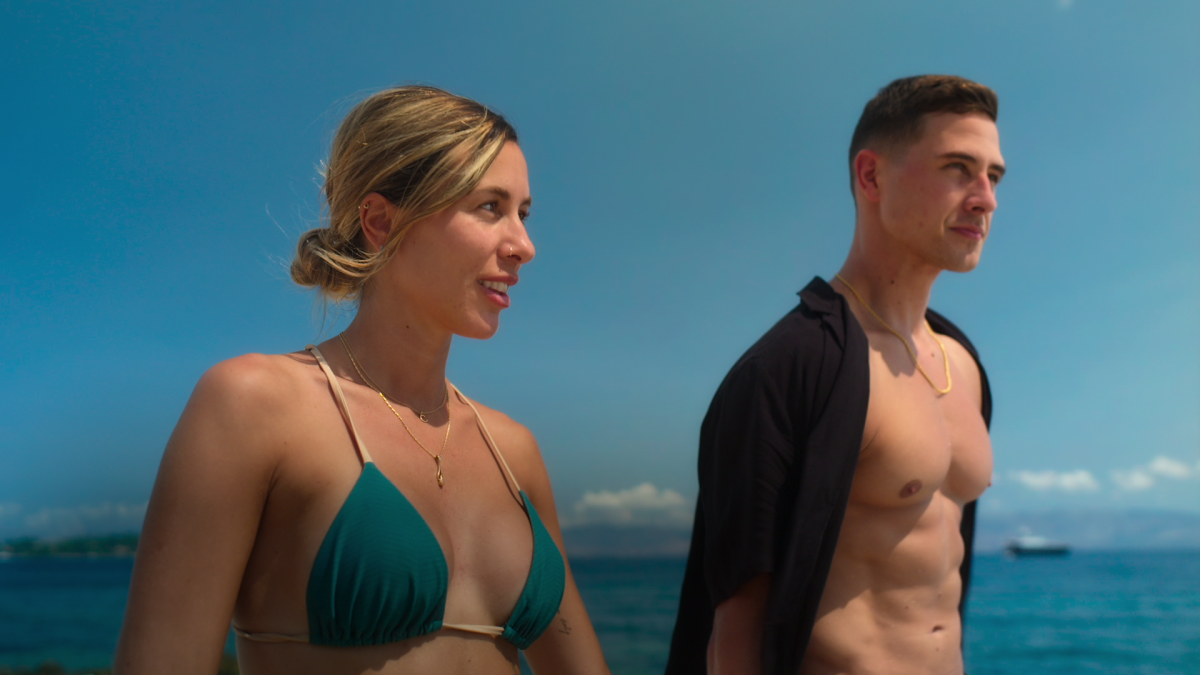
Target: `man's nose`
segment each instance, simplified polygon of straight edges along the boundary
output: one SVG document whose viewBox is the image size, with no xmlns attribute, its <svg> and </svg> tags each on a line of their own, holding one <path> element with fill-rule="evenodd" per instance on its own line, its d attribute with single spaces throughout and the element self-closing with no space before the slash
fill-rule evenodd
<svg viewBox="0 0 1200 675">
<path fill-rule="evenodd" d="M 972 185 L 972 191 L 965 206 L 973 213 L 986 214 L 993 212 L 998 206 L 995 190 L 995 186 L 987 175 L 982 175 Z"/>
</svg>

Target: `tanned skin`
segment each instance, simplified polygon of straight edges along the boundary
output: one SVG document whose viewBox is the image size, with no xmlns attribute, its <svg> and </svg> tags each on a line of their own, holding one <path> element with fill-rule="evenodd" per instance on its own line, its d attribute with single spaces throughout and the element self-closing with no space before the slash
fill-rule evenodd
<svg viewBox="0 0 1200 675">
<path fill-rule="evenodd" d="M 978 498 L 990 484 L 993 466 L 990 440 L 981 412 L 981 382 L 978 367 L 963 346 L 946 336 L 939 336 L 946 348 L 953 385 L 951 392 L 940 396 L 917 369 L 903 343 L 866 309 L 842 282 L 834 280 L 831 285 L 844 296 L 869 340 L 870 394 L 863 443 L 840 536 L 801 671 L 802 675 L 950 675 L 963 673 L 960 618 L 957 611 L 962 589 L 959 567 L 966 553 L 959 529 L 964 505 Z M 939 388 L 947 386 L 941 350 L 926 329 L 924 316 L 934 282 L 942 271 L 968 272 L 977 266 L 997 203 L 995 190 L 1004 172 L 997 127 L 986 115 L 939 113 L 925 116 L 920 140 L 888 153 L 865 149 L 854 158 L 856 229 L 851 250 L 840 273 L 886 323 L 910 341 L 922 366 Z M 751 581 L 717 608 L 709 648 L 709 674 L 759 673 L 763 620 L 770 579 L 766 574 Z"/>
<path fill-rule="evenodd" d="M 119 675 L 216 672 L 231 620 L 245 631 L 307 634 L 306 586 L 314 560 L 329 528 L 363 469 L 324 374 L 308 351 L 281 355 L 246 355 L 219 364 L 203 376 L 168 444 L 148 508 L 114 669 Z M 520 268 L 536 253 L 523 224 L 530 205 L 527 167 L 519 146 L 509 142 L 472 192 L 442 211 L 413 225 L 389 262 L 371 281 L 345 337 L 365 370 L 384 391 L 423 410 L 435 410 L 444 399 L 446 365 L 453 335 L 485 339 L 496 333 L 509 293 L 496 293 L 481 282 L 516 284 Z M 377 467 L 417 509 L 438 540 L 450 572 L 444 619 L 448 622 L 500 626 L 507 621 L 526 582 L 533 548 L 532 532 L 520 498 L 486 444 L 470 407 L 454 396 L 424 424 L 407 407 L 395 406 L 425 447 L 439 449 L 451 423 L 444 459 L 445 488 L 437 487 L 434 464 L 375 393 L 359 377 L 337 338 L 318 345 L 343 388 L 351 416 Z M 240 672 L 257 675 L 518 673 L 518 650 L 506 640 L 444 629 L 425 636 L 376 647 L 333 647 L 238 640 Z M 536 672 L 607 675 L 607 667 L 568 565 L 565 593 L 557 617 L 525 654 Z M 561 551 L 563 545 L 549 479 L 535 439 L 527 429 L 500 412 L 476 404 L 495 441 Z M 395 205 L 373 192 L 360 210 L 364 233 L 375 251 L 385 242 L 395 215 Z"/>
</svg>

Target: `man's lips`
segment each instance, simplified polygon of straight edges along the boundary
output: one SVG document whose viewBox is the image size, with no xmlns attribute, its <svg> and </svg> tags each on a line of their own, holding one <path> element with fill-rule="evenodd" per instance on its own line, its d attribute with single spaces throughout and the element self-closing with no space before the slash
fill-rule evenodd
<svg viewBox="0 0 1200 675">
<path fill-rule="evenodd" d="M 981 227 L 965 225 L 960 225 L 949 228 L 953 231 L 967 238 L 975 240 L 982 240 L 984 237 L 984 231 Z"/>
</svg>

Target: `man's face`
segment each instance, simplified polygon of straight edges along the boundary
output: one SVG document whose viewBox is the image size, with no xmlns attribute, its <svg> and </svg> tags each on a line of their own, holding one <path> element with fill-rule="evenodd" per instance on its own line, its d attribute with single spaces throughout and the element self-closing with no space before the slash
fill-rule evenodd
<svg viewBox="0 0 1200 675">
<path fill-rule="evenodd" d="M 881 157 L 879 169 L 880 213 L 884 229 L 896 243 L 907 249 L 924 263 L 945 270 L 967 273 L 978 265 L 983 245 L 990 231 L 992 215 L 997 205 L 995 189 L 1005 171 L 996 124 L 983 114 L 937 113 L 925 116 L 922 139 L 907 148 Z"/>
</svg>

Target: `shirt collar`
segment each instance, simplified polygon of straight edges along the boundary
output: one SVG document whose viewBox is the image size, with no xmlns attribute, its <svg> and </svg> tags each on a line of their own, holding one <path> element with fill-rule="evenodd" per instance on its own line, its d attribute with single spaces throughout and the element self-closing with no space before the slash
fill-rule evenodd
<svg viewBox="0 0 1200 675">
<path fill-rule="evenodd" d="M 845 326 L 846 302 L 844 298 L 833 289 L 831 285 L 818 276 L 813 278 L 805 288 L 798 293 L 803 304 L 813 311 L 821 315 L 822 322 L 829 326 L 837 342 L 845 348 Z"/>
<path fill-rule="evenodd" d="M 798 293 L 802 301 L 812 310 L 822 314 L 831 314 L 840 315 L 843 310 L 843 300 L 830 284 L 818 276 L 813 278 L 807 286 Z"/>
</svg>

